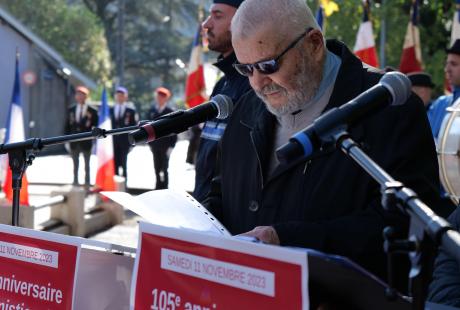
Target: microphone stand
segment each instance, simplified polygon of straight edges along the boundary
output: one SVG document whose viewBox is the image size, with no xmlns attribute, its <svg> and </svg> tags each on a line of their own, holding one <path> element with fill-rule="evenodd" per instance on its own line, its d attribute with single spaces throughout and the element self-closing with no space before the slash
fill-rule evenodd
<svg viewBox="0 0 460 310">
<path fill-rule="evenodd" d="M 22 185 L 22 178 L 28 166 L 30 166 L 35 158 L 35 154 L 47 146 L 63 144 L 70 142 L 75 142 L 94 139 L 105 138 L 110 135 L 117 135 L 130 132 L 139 128 L 145 122 L 141 122 L 137 125 L 109 130 L 94 127 L 92 131 L 48 138 L 32 138 L 19 142 L 0 144 L 0 154 L 8 154 L 9 158 L 9 165 L 12 172 L 12 187 L 13 193 L 12 216 L 12 226 L 19 226 L 19 206 L 20 192 Z"/>
<path fill-rule="evenodd" d="M 453 229 L 446 220 L 438 216 L 425 204 L 419 199 L 416 193 L 391 177 L 388 173 L 370 158 L 350 136 L 343 125 L 319 136 L 322 144 L 332 144 L 337 146 L 364 169 L 370 176 L 380 184 L 382 196 L 382 205 L 386 211 L 398 211 L 410 217 L 410 228 L 408 238 L 404 240 L 394 240 L 394 228 L 386 227 L 384 231 L 385 242 L 384 249 L 388 256 L 389 286 L 385 293 L 390 300 L 396 298 L 396 291 L 393 287 L 394 283 L 393 274 L 393 255 L 397 253 L 409 253 L 411 268 L 409 275 L 413 309 L 421 310 L 425 308 L 428 286 L 432 272 L 432 264 L 437 247 L 441 245 L 446 251 L 460 262 L 460 234 Z"/>
</svg>

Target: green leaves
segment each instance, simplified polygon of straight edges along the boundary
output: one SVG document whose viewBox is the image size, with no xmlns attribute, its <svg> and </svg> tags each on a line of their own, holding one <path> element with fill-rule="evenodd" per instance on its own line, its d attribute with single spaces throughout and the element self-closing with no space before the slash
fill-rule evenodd
<svg viewBox="0 0 460 310">
<path fill-rule="evenodd" d="M 77 5 L 67 6 L 65 0 L 0 0 L 0 4 L 14 16 L 61 54 L 67 61 L 92 78 L 98 81 L 107 81 L 110 76 L 110 70 L 111 64 L 103 29 L 97 17 L 81 5 Z"/>
</svg>

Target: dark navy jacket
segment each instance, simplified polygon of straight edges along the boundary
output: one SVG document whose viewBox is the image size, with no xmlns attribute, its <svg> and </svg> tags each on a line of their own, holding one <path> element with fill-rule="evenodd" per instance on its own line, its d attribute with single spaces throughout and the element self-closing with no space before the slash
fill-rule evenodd
<svg viewBox="0 0 460 310">
<path fill-rule="evenodd" d="M 197 154 L 196 165 L 196 170 L 195 187 L 193 195 L 198 201 L 202 202 L 210 190 L 210 184 L 215 172 L 216 160 L 218 143 L 224 132 L 229 118 L 222 120 L 214 119 L 205 123 L 201 136 L 199 149 Z M 224 77 L 219 80 L 213 90 L 211 96 L 222 94 L 229 96 L 235 105 L 242 95 L 251 89 L 247 78 L 239 74 L 232 66 L 236 61 L 236 55 L 233 53 L 225 58 L 221 58 L 214 65 L 224 73 Z"/>
<path fill-rule="evenodd" d="M 76 105 L 75 105 L 68 109 L 68 117 L 65 130 L 66 134 L 73 134 L 87 132 L 98 126 L 98 111 L 94 108 L 88 105 L 86 112 L 78 123 L 76 120 Z M 93 144 L 93 140 L 86 140 L 82 141 L 70 143 L 70 149 L 77 147 L 87 151 L 91 150 Z"/>
<path fill-rule="evenodd" d="M 301 159 L 278 167 L 271 173 L 268 168 L 274 141 L 276 117 L 269 112 L 259 98 L 254 93 L 250 92 L 242 98 L 233 113 L 219 147 L 221 153 L 218 168 L 221 177 L 213 179 L 211 192 L 204 204 L 232 234 L 244 233 L 258 226 L 274 226 L 282 245 L 310 248 L 348 257 L 379 276 L 386 274 L 382 235 L 383 228 L 390 224 L 407 229 L 407 218 L 383 211 L 379 186 L 365 171 L 339 150 L 333 151 L 324 150 L 307 161 Z M 438 192 L 438 168 L 435 147 L 423 104 L 419 98 L 412 94 L 405 104 L 386 108 L 368 117 L 349 129 L 351 136 L 362 145 L 366 153 L 393 177 L 417 192 L 420 197 L 437 212 Z M 342 62 L 327 109 L 341 106 L 377 83 L 382 75 L 367 68 L 339 41 L 328 41 L 327 46 L 330 51 L 341 57 Z"/>
<path fill-rule="evenodd" d="M 124 127 L 133 126 L 137 124 L 137 113 L 135 108 L 133 104 L 128 102 L 126 105 L 123 117 L 118 120 L 115 118 L 114 111 L 114 107 L 110 108 L 110 113 L 112 125 L 112 129 L 122 128 Z M 121 148 L 128 150 L 131 147 L 128 138 L 128 134 L 121 134 L 119 135 L 114 135 L 113 138 L 114 149 Z"/>
<path fill-rule="evenodd" d="M 435 262 L 435 267 L 432 282 L 430 286 L 428 299 L 434 302 L 451 306 L 460 307 L 460 263 L 455 258 L 448 254 L 442 247 L 438 256 Z M 460 231 L 460 208 L 457 208 L 451 215 L 448 220 L 457 231 Z"/>
</svg>

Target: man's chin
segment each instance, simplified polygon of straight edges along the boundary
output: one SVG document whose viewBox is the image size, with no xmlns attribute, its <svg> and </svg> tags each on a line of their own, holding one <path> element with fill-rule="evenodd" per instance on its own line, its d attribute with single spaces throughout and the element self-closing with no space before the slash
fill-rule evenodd
<svg viewBox="0 0 460 310">
<path fill-rule="evenodd" d="M 280 117 L 288 113 L 285 108 L 286 103 L 284 102 L 275 102 L 267 100 L 264 100 L 264 102 L 266 106 L 269 111 L 270 112 L 276 116 Z"/>
</svg>

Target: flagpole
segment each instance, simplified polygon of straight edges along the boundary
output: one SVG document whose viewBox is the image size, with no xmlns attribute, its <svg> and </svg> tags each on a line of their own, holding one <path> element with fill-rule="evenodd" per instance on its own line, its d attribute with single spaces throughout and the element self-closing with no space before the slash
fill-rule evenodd
<svg viewBox="0 0 460 310">
<path fill-rule="evenodd" d="M 382 15 L 381 19 L 380 38 L 380 62 L 381 68 L 385 68 L 386 66 L 386 57 L 385 53 L 386 37 L 386 22 L 385 18 L 386 14 L 385 13 L 384 6 L 385 0 L 381 0 L 381 9 Z"/>
<path fill-rule="evenodd" d="M 22 185 L 22 179 L 28 164 L 34 159 L 29 157 L 25 149 L 18 149 L 8 153 L 9 166 L 11 170 L 11 185 L 13 193 L 12 206 L 12 226 L 19 226 L 19 215 L 20 197 L 20 193 Z M 16 48 L 15 71 L 15 77 L 13 89 L 13 93 L 12 104 L 20 102 L 14 102 L 19 96 L 19 82 L 20 84 L 18 73 L 19 59 L 20 55 L 18 46 Z M 11 124 L 10 126 L 10 132 L 11 130 Z"/>
</svg>

